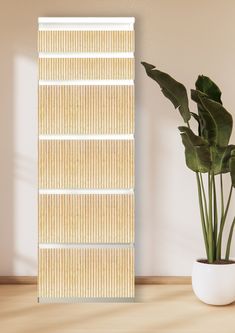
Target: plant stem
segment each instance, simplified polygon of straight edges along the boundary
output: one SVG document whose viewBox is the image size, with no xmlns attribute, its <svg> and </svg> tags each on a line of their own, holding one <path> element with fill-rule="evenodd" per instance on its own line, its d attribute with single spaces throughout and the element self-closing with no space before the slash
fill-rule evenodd
<svg viewBox="0 0 235 333">
<path fill-rule="evenodd" d="M 221 210 L 220 225 L 221 227 L 222 220 L 223 222 L 224 210 L 224 200 L 223 183 L 223 174 L 220 174 L 220 193 L 221 199 L 220 197 L 221 201 Z M 218 261 L 220 257 L 221 259 L 221 246 L 217 243 L 219 243 L 217 239 L 216 252 L 216 258 Z"/>
<path fill-rule="evenodd" d="M 209 209 L 209 214 L 208 233 L 207 231 L 208 237 L 208 250 L 209 252 L 208 263 L 213 263 L 214 259 L 214 246 L 213 227 L 213 221 L 212 223 L 213 217 L 213 203 L 212 205 L 213 197 L 213 181 L 212 183 L 213 174 L 208 173 L 208 191 Z"/>
<path fill-rule="evenodd" d="M 220 183 L 221 199 L 221 221 L 222 219 L 222 218 L 224 214 L 224 201 L 223 186 L 223 176 L 224 175 L 220 174 Z"/>
<path fill-rule="evenodd" d="M 200 179 L 202 191 L 203 197 L 204 205 L 206 220 L 206 230 L 208 231 L 209 218 L 208 214 L 207 203 L 205 191 L 203 180 L 202 174 L 200 172 L 199 176 L 200 174 Z"/>
<path fill-rule="evenodd" d="M 219 260 L 221 259 L 221 255 L 222 239 L 223 231 L 227 215 L 229 207 L 231 200 L 233 187 L 231 184 L 231 186 L 227 203 L 226 208 L 220 223 L 220 228 L 218 237 L 217 246 L 216 255 L 216 259 Z"/>
<path fill-rule="evenodd" d="M 229 260 L 230 252 L 231 245 L 233 234 L 233 232 L 235 224 L 235 218 L 234 216 L 233 222 L 232 222 L 229 234 L 228 241 L 227 240 L 226 254 L 225 259 L 228 260 Z"/>
<path fill-rule="evenodd" d="M 214 231 L 214 245 L 216 245 L 217 241 L 218 219 L 217 202 L 216 189 L 215 178 L 214 174 L 212 178 L 213 186 L 213 201 L 214 217 L 214 227 L 213 225 Z M 214 257 L 216 257 L 216 246 L 214 246 Z"/>
<path fill-rule="evenodd" d="M 198 190 L 199 205 L 200 211 L 201 221 L 203 233 L 204 241 L 206 250 L 207 258 L 208 259 L 209 259 L 208 242 L 206 229 L 205 220 L 203 205 L 202 196 L 202 192 L 201 188 L 200 179 L 197 171 L 196 173 L 197 184 Z"/>
</svg>

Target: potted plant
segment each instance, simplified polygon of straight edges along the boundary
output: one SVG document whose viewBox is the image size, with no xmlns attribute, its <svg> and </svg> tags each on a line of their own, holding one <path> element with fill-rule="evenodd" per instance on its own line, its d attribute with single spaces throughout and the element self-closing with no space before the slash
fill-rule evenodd
<svg viewBox="0 0 235 333">
<path fill-rule="evenodd" d="M 197 185 L 202 229 L 205 247 L 206 258 L 199 259 L 193 264 L 192 279 L 192 283 L 193 289 L 197 297 L 202 301 L 209 304 L 218 305 L 223 305 L 231 303 L 235 301 L 235 261 L 230 259 L 230 251 L 235 221 L 235 217 L 230 224 L 230 229 L 226 244 L 225 256 L 222 256 L 222 243 L 224 236 L 224 228 L 226 223 L 232 195 L 233 187 L 235 187 L 235 145 L 229 144 L 230 137 L 232 132 L 233 120 L 231 114 L 223 107 L 221 99 L 221 92 L 217 85 L 207 76 L 199 75 L 195 85 L 195 89 L 191 89 L 191 98 L 197 105 L 197 113 L 190 112 L 188 102 L 188 98 L 186 89 L 183 84 L 179 83 L 168 74 L 156 69 L 154 65 L 142 62 L 148 76 L 158 83 L 165 97 L 171 101 L 182 117 L 185 125 L 178 127 L 185 150 L 186 166 L 195 173 Z M 231 184 L 228 197 L 225 201 L 223 178 L 225 173 L 230 173 Z M 190 125 L 192 120 L 197 122 L 198 134 L 194 133 Z"/>
</svg>

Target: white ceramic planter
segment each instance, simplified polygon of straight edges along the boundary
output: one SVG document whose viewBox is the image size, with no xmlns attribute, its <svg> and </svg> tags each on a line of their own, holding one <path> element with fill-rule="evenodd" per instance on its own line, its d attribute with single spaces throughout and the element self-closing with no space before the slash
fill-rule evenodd
<svg viewBox="0 0 235 333">
<path fill-rule="evenodd" d="M 226 305 L 231 303 L 235 301 L 235 263 L 231 264 L 218 265 L 212 264 L 207 264 L 196 261 L 193 266 L 192 279 L 192 284 L 193 290 L 196 295 L 202 302 L 213 305 Z"/>
</svg>

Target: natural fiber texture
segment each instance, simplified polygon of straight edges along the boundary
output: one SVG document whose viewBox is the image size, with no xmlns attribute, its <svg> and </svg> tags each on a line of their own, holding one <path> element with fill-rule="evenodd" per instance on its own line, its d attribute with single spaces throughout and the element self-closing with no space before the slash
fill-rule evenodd
<svg viewBox="0 0 235 333">
<path fill-rule="evenodd" d="M 133 86 L 39 86 L 39 133 L 42 134 L 130 134 L 134 132 L 134 91 Z"/>
<path fill-rule="evenodd" d="M 39 52 L 134 52 L 134 31 L 39 31 L 38 36 L 38 48 Z"/>
<path fill-rule="evenodd" d="M 134 79 L 134 60 L 131 58 L 39 58 L 39 79 L 42 80 L 129 80 Z"/>
<path fill-rule="evenodd" d="M 45 80 L 39 84 L 39 135 L 53 135 L 57 137 L 39 137 L 39 189 L 76 189 L 98 189 L 134 189 L 134 140 L 127 137 L 121 141 L 120 138 L 95 137 L 91 140 L 90 135 L 105 135 L 134 134 L 134 86 L 125 81 L 123 85 L 119 82 L 96 82 L 91 85 L 80 80 L 134 80 L 134 59 L 131 54 L 126 58 L 121 55 L 101 55 L 97 58 L 97 53 L 113 53 L 134 52 L 134 31 L 63 31 L 60 25 L 57 31 L 38 31 L 38 50 L 45 53 L 39 56 L 39 80 Z M 134 195 L 131 191 L 126 194 L 98 194 L 75 192 L 80 194 L 68 194 L 62 194 L 39 194 L 39 251 L 38 296 L 42 298 L 97 298 L 102 297 L 119 298 L 134 297 Z M 84 137 L 62 137 L 58 135 L 88 135 Z M 75 54 L 62 56 L 63 52 Z M 63 81 L 55 83 L 46 81 Z M 80 82 L 65 82 L 73 80 Z"/>
<path fill-rule="evenodd" d="M 134 262 L 133 249 L 119 248 L 103 248 L 77 249 L 39 249 L 39 297 L 134 297 Z"/>
<path fill-rule="evenodd" d="M 90 194 L 86 195 L 39 195 L 39 242 L 42 243 L 134 243 L 134 198 L 133 194 L 119 195 L 97 195 Z"/>
<path fill-rule="evenodd" d="M 62 188 L 75 189 L 128 189 L 134 187 L 134 145 L 133 140 L 85 140 L 73 141 L 61 140 L 55 141 L 45 140 L 39 142 L 39 188 L 58 189 Z"/>
</svg>

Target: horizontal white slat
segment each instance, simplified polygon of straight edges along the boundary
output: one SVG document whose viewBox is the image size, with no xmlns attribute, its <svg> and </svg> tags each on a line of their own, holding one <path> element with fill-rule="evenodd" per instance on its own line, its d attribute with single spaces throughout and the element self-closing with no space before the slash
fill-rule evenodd
<svg viewBox="0 0 235 333">
<path fill-rule="evenodd" d="M 133 52 L 118 52 L 114 53 L 108 52 L 104 53 L 100 52 L 91 52 L 87 53 L 83 52 L 79 53 L 68 52 L 64 53 L 63 52 L 59 53 L 45 52 L 40 52 L 39 54 L 39 58 L 134 58 L 134 56 Z"/>
<path fill-rule="evenodd" d="M 39 195 L 52 195 L 59 194 L 57 195 L 63 194 L 70 195 L 80 195 L 95 194 L 102 195 L 113 194 L 117 195 L 130 194 L 130 195 L 134 193 L 134 190 L 132 189 L 39 189 Z"/>
<path fill-rule="evenodd" d="M 50 85 L 48 86 L 55 85 L 98 85 L 134 85 L 134 81 L 132 80 L 39 80 L 39 85 Z"/>
<path fill-rule="evenodd" d="M 133 27 L 132 24 L 81 24 L 54 24 L 50 23 L 52 24 L 40 24 L 39 27 L 39 31 L 133 31 Z"/>
<path fill-rule="evenodd" d="M 89 31 L 89 30 L 98 31 L 102 30 L 105 31 L 128 31 L 133 30 L 133 27 L 135 19 L 132 17 L 66 17 L 42 17 L 38 19 L 39 25 L 39 30 L 43 31 L 54 30 L 61 30 L 66 31 L 64 30 L 74 31 L 78 30 Z"/>
<path fill-rule="evenodd" d="M 38 23 L 87 23 L 92 23 L 90 24 L 99 23 L 107 23 L 105 24 L 115 23 L 119 24 L 120 23 L 134 23 L 136 18 L 132 17 L 39 17 L 38 19 Z"/>
<path fill-rule="evenodd" d="M 90 135 L 39 135 L 39 140 L 133 140 L 134 138 L 133 134 L 119 135 L 118 134 L 112 135 L 92 135 L 88 134 Z"/>
</svg>

